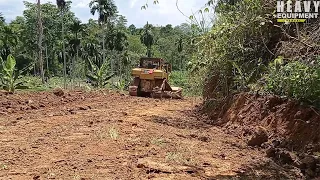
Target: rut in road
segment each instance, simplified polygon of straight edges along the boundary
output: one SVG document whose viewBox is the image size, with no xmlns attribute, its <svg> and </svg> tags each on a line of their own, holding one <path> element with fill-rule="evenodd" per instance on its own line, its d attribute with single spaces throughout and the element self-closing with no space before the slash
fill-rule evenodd
<svg viewBox="0 0 320 180">
<path fill-rule="evenodd" d="M 0 108 L 1 115 L 0 120 L 0 179 L 7 179 L 149 179 L 211 179 L 234 176 L 245 171 L 247 167 L 267 162 L 263 152 L 253 148 L 248 148 L 241 138 L 224 132 L 223 129 L 206 124 L 201 116 L 195 113 L 194 107 L 201 102 L 193 97 L 182 100 L 165 100 L 131 97 L 122 94 L 107 92 L 69 92 L 60 97 L 48 92 L 11 95 L 1 95 Z"/>
</svg>

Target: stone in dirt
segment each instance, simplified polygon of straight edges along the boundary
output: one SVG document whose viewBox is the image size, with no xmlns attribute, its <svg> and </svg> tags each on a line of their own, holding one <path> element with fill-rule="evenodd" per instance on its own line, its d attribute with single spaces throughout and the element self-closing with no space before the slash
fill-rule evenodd
<svg viewBox="0 0 320 180">
<path fill-rule="evenodd" d="M 286 164 L 298 162 L 299 160 L 298 156 L 294 153 L 286 150 L 284 150 L 280 152 L 279 155 L 283 163 L 287 163 Z"/>
<path fill-rule="evenodd" d="M 248 145 L 251 146 L 260 146 L 264 143 L 268 141 L 268 134 L 266 130 L 264 128 L 260 127 L 258 127 L 260 128 L 256 131 L 248 142 Z"/>
<path fill-rule="evenodd" d="M 53 90 L 53 94 L 60 97 L 64 95 L 64 92 L 61 88 L 57 88 Z"/>
<path fill-rule="evenodd" d="M 317 165 L 318 161 L 317 157 L 310 155 L 306 155 L 301 161 L 301 168 L 304 169 L 310 169 L 315 170 Z"/>
<path fill-rule="evenodd" d="M 208 137 L 204 136 L 200 137 L 198 139 L 203 142 L 210 142 L 210 139 Z"/>
<path fill-rule="evenodd" d="M 272 157 L 280 161 L 285 164 L 291 164 L 297 167 L 300 167 L 301 163 L 301 162 L 298 156 L 294 153 L 283 148 L 271 148 L 266 151 L 268 157 Z"/>
<path fill-rule="evenodd" d="M 80 105 L 79 110 L 88 110 L 88 107 L 82 106 L 81 107 Z"/>
</svg>

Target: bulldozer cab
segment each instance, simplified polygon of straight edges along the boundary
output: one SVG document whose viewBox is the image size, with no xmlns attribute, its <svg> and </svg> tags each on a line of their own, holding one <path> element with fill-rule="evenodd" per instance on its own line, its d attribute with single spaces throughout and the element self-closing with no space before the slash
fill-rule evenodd
<svg viewBox="0 0 320 180">
<path fill-rule="evenodd" d="M 159 58 L 142 58 L 140 59 L 140 63 L 139 67 L 141 68 L 152 69 L 162 70 L 167 73 L 170 73 L 172 68 L 170 64 L 164 61 L 163 59 Z"/>
</svg>

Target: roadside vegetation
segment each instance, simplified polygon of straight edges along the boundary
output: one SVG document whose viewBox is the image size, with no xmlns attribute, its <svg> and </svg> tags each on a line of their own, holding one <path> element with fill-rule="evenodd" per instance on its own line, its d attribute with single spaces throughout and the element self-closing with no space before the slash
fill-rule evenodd
<svg viewBox="0 0 320 180">
<path fill-rule="evenodd" d="M 68 1 L 58 0 L 57 4 L 47 3 L 36 3 L 24 2 L 25 8 L 22 15 L 10 22 L 6 21 L 4 16 L 0 13 L 0 50 L 2 59 L 5 61 L 8 56 L 14 57 L 16 62 L 13 67 L 17 72 L 30 67 L 21 77 L 28 90 L 46 90 L 57 87 L 68 89 L 73 89 L 78 87 L 101 88 L 109 88 L 123 90 L 127 90 L 129 84 L 132 79 L 130 75 L 132 68 L 137 66 L 140 58 L 144 56 L 160 57 L 171 63 L 174 71 L 178 73 L 187 71 L 187 62 L 191 59 L 193 52 L 191 42 L 194 32 L 198 28 L 187 23 L 176 26 L 169 24 L 165 26 L 155 26 L 147 21 L 145 27 L 138 27 L 127 24 L 127 18 L 117 12 L 117 7 L 114 1 L 91 1 L 89 5 L 91 14 L 94 15 L 98 14 L 98 19 L 91 19 L 85 23 L 80 21 L 70 9 L 72 1 Z M 5 70 L 1 66 L 1 72 Z"/>
<path fill-rule="evenodd" d="M 1 56 L 4 62 L 9 58 L 15 58 L 14 72 L 23 72 L 23 74 L 14 76 L 1 65 L 1 73 L 7 75 L 1 80 L 2 88 L 12 92 L 23 84 L 28 90 L 45 90 L 57 87 L 70 89 L 81 87 L 88 89 L 95 88 L 110 88 L 122 90 L 126 90 L 131 80 L 130 70 L 137 65 L 141 56 L 160 57 L 173 64 L 173 71 L 170 77 L 170 83 L 183 88 L 186 96 L 203 96 L 207 104 L 218 104 L 222 103 L 231 96 L 240 92 L 252 92 L 262 94 L 272 94 L 296 99 L 307 104 L 319 106 L 319 47 L 319 19 L 311 19 L 306 23 L 277 23 L 273 15 L 276 1 L 260 1 L 256 0 L 240 1 L 208 1 L 204 8 L 190 15 L 188 22 L 174 27 L 169 24 L 165 26 L 155 26 L 149 21 L 143 28 L 127 24 L 127 18 L 117 12 L 117 7 L 113 1 L 91 1 L 89 5 L 91 14 L 98 14 L 98 19 L 91 19 L 85 23 L 80 21 L 70 9 L 72 1 L 58 0 L 57 4 L 25 2 L 25 9 L 22 15 L 10 22 L 6 22 L 4 16 L 0 14 L 0 42 Z M 147 4 L 140 9 L 148 11 Z M 162 1 L 154 1 L 155 5 Z"/>
<path fill-rule="evenodd" d="M 251 92 L 259 94 L 272 94 L 295 99 L 310 105 L 314 105 L 319 107 L 319 82 L 320 78 L 319 57 L 319 40 L 320 36 L 319 25 L 319 19 L 309 19 L 307 23 L 278 23 L 274 15 L 276 5 L 276 1 L 269 1 L 250 0 L 246 1 L 219 1 L 216 3 L 209 1 L 205 10 L 211 10 L 208 14 L 215 12 L 214 23 L 210 30 L 202 35 L 196 38 L 197 50 L 194 54 L 191 65 L 195 73 L 203 84 L 203 95 L 206 100 L 207 104 L 215 104 L 218 106 L 225 103 L 232 95 L 242 92 Z"/>
</svg>

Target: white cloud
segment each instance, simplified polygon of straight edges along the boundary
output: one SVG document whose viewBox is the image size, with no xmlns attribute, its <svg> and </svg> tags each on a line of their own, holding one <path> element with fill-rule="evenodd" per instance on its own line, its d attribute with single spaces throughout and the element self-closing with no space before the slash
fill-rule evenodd
<svg viewBox="0 0 320 180">
<path fill-rule="evenodd" d="M 130 8 L 133 8 L 137 2 L 137 0 L 130 0 Z"/>
<path fill-rule="evenodd" d="M 176 6 L 176 0 L 159 0 L 159 4 L 155 5 L 153 4 L 153 0 L 149 0 L 149 7 L 145 10 L 141 10 L 141 6 L 145 4 L 148 0 L 115 0 L 115 2 L 118 7 L 119 13 L 127 17 L 129 25 L 134 24 L 139 27 L 143 26 L 148 21 L 153 24 L 163 25 L 170 24 L 177 25 L 186 22 L 187 18 L 179 12 Z M 2 12 L 7 20 L 12 20 L 17 16 L 22 14 L 24 7 L 22 0 L 0 0 L 0 12 Z M 78 18 L 79 17 L 84 23 L 90 18 L 95 18 L 90 14 L 89 5 L 90 0 L 72 0 L 72 10 Z M 196 11 L 200 9 L 208 0 L 179 0 L 178 2 L 179 9 L 187 16 L 191 15 L 192 11 Z M 41 3 L 51 2 L 55 5 L 55 0 L 41 0 Z M 36 0 L 26 0 L 32 2 L 36 3 Z"/>
<path fill-rule="evenodd" d="M 179 0 L 178 5 L 179 9 L 187 16 L 184 16 L 178 9 L 176 5 L 176 0 L 159 0 L 159 4 L 153 5 L 153 1 L 149 0 L 149 7 L 145 10 L 141 10 L 141 6 L 148 2 L 145 0 L 131 0 L 130 3 L 134 3 L 136 5 L 129 8 L 132 9 L 127 9 L 123 6 L 119 6 L 120 13 L 124 14 L 128 19 L 128 23 L 135 24 L 139 26 L 143 26 L 148 21 L 153 24 L 163 25 L 170 24 L 177 25 L 186 22 L 188 17 L 194 12 L 198 11 L 199 9 L 203 7 L 207 0 Z M 122 0 L 118 0 L 117 2 Z"/>
<path fill-rule="evenodd" d="M 74 5 L 76 6 L 73 7 L 78 8 L 83 8 L 88 7 L 89 2 L 88 4 L 87 2 L 83 0 L 83 1 L 80 2 Z"/>
</svg>

